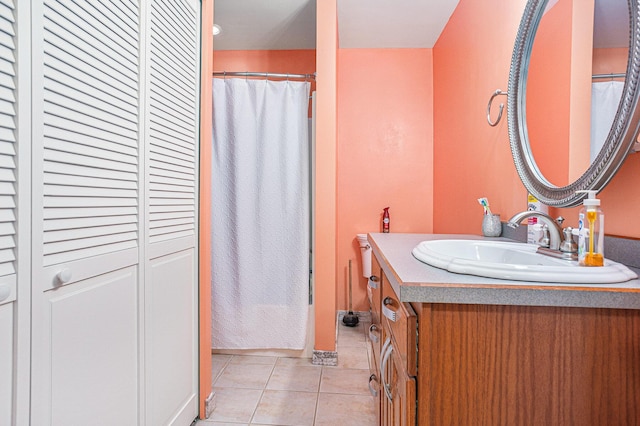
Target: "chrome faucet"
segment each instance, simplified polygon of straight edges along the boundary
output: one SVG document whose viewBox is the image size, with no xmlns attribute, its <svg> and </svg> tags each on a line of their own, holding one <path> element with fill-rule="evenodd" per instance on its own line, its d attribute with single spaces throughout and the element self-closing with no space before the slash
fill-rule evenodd
<svg viewBox="0 0 640 426">
<path fill-rule="evenodd" d="M 539 211 L 523 211 L 513 216 L 507 223 L 508 227 L 514 228 L 518 227 L 523 220 L 532 217 L 538 217 L 545 225 L 546 223 L 549 233 L 549 248 L 552 250 L 560 250 L 560 245 L 562 240 L 563 230 L 560 224 L 565 220 L 561 217 L 555 220 L 547 214 Z"/>
</svg>

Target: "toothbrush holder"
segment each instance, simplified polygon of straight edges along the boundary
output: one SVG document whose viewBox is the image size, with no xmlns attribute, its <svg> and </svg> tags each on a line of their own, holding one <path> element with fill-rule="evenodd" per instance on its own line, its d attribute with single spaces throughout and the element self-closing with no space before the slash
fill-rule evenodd
<svg viewBox="0 0 640 426">
<path fill-rule="evenodd" d="M 500 218 L 500 214 L 484 214 L 482 222 L 482 235 L 489 237 L 500 237 L 502 230 L 502 226 Z"/>
</svg>

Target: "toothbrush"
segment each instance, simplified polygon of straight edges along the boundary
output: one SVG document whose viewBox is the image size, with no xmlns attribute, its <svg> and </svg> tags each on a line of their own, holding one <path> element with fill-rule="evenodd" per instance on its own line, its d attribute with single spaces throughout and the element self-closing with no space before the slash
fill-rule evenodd
<svg viewBox="0 0 640 426">
<path fill-rule="evenodd" d="M 491 215 L 491 211 L 489 205 L 488 199 L 483 197 L 478 199 L 479 204 L 483 206 L 485 215 Z"/>
</svg>

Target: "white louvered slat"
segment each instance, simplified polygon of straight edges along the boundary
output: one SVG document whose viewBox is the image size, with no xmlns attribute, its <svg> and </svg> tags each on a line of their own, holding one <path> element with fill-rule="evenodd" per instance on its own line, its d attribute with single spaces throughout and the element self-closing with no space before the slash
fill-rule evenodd
<svg viewBox="0 0 640 426">
<path fill-rule="evenodd" d="M 137 206 L 137 201 L 130 198 L 120 198 L 112 197 L 108 199 L 103 198 L 89 197 L 77 198 L 79 197 L 56 197 L 44 197 L 44 207 L 81 207 L 85 206 L 90 207 L 97 207 L 101 206 L 105 207 L 112 206 L 119 206 L 126 207 Z"/>
<path fill-rule="evenodd" d="M 9 142 L 9 139 L 5 139 L 1 138 L 2 134 L 0 132 L 0 154 L 5 155 L 15 156 L 16 154 L 16 149 L 15 145 L 11 142 Z M 0 117 L 1 121 L 2 117 Z"/>
<path fill-rule="evenodd" d="M 16 95 L 15 90 L 17 85 L 15 67 L 16 47 L 15 34 L 15 6 L 13 1 L 7 0 L 0 6 L 0 161 L 0 276 L 16 274 L 15 256 L 16 240 L 16 198 L 16 152 L 17 136 L 15 131 L 16 127 Z"/>
<path fill-rule="evenodd" d="M 105 216 L 103 217 L 94 217 L 67 219 L 60 219 L 48 221 L 46 230 L 52 232 L 62 230 L 66 231 L 75 228 L 79 229 L 97 227 L 106 227 L 120 225 L 123 221 L 121 217 L 117 216 Z M 135 219 L 135 215 L 130 215 L 128 219 L 130 220 Z M 129 224 L 125 220 L 124 224 Z"/>
<path fill-rule="evenodd" d="M 93 227 L 87 227 L 76 229 L 65 229 L 57 231 L 49 231 L 46 236 L 45 243 L 69 241 L 72 240 L 78 240 L 84 238 L 89 238 L 93 237 L 120 234 L 124 233 L 135 232 L 137 229 L 135 224 L 117 224 L 109 227 L 105 225 Z"/>
<path fill-rule="evenodd" d="M 139 98 L 138 11 L 135 4 L 126 5 L 110 2 L 44 1 L 44 115 L 43 192 L 44 198 L 43 249 L 45 266 L 97 256 L 136 247 L 138 243 L 139 185 Z"/>
</svg>

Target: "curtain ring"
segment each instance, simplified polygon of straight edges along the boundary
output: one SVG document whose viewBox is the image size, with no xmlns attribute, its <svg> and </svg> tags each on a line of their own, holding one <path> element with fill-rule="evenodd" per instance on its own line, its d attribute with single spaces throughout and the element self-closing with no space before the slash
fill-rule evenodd
<svg viewBox="0 0 640 426">
<path fill-rule="evenodd" d="M 487 106 L 487 121 L 490 126 L 495 127 L 500 121 L 502 117 L 504 106 L 503 102 L 499 106 L 499 113 L 497 118 L 495 122 L 491 122 L 491 109 L 492 103 L 494 98 L 499 95 L 503 95 L 508 96 L 508 92 L 504 92 L 500 89 L 497 89 L 491 96 Z"/>
</svg>

